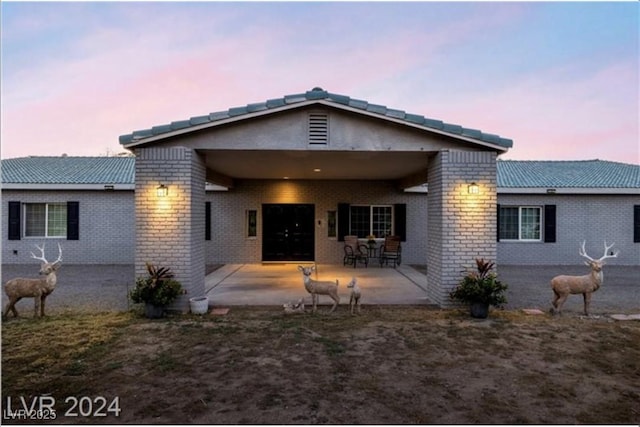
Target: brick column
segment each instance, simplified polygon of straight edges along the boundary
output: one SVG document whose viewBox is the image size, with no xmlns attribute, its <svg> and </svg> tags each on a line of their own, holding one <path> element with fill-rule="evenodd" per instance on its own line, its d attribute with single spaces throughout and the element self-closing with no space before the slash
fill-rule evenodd
<svg viewBox="0 0 640 427">
<path fill-rule="evenodd" d="M 428 298 L 442 307 L 455 305 L 449 298 L 449 293 L 465 274 L 465 269 L 475 267 L 475 257 L 496 260 L 496 228 L 497 224 L 496 211 L 497 198 L 496 187 L 496 152 L 443 151 L 438 153 L 434 159 L 430 160 L 428 167 L 427 249 L 428 284 L 427 288 Z M 479 194 L 469 194 L 468 187 L 473 181 L 479 186 Z"/>
<path fill-rule="evenodd" d="M 135 271 L 136 277 L 147 275 L 145 263 L 149 262 L 157 266 L 170 267 L 175 275 L 175 279 L 180 281 L 187 294 L 180 297 L 171 308 L 185 312 L 189 309 L 188 298 L 204 295 L 205 260 L 204 251 L 205 208 L 205 165 L 200 155 L 193 150 L 182 147 L 142 148 L 136 150 L 136 167 L 135 194 L 136 236 Z M 168 194 L 164 197 L 157 196 L 157 188 L 161 183 L 168 187 Z"/>
</svg>

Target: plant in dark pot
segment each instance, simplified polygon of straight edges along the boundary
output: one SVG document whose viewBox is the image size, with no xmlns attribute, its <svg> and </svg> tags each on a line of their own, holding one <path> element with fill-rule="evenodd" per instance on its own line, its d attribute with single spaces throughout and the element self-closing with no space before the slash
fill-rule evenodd
<svg viewBox="0 0 640 427">
<path fill-rule="evenodd" d="M 475 259 L 476 263 L 477 271 L 470 271 L 450 293 L 450 298 L 470 305 L 471 317 L 484 318 L 488 317 L 489 306 L 493 306 L 500 307 L 507 302 L 505 295 L 508 286 L 497 280 L 497 275 L 491 271 L 495 265 L 495 263 L 481 259 Z"/>
<path fill-rule="evenodd" d="M 148 277 L 141 277 L 137 278 L 135 288 L 131 290 L 130 295 L 131 300 L 135 303 L 145 303 L 145 315 L 149 318 L 158 318 L 163 316 L 165 307 L 175 301 L 179 295 L 183 293 L 181 284 L 177 281 L 173 279 L 173 274 L 169 268 L 165 267 L 156 267 L 149 263 L 145 263 L 149 274 Z"/>
</svg>

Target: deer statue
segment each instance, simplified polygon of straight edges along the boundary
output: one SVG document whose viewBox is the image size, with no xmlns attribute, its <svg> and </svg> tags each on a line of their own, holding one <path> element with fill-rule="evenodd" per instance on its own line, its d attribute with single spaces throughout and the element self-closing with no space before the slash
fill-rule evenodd
<svg viewBox="0 0 640 427">
<path fill-rule="evenodd" d="M 303 281 L 306 291 L 311 294 L 313 306 L 312 312 L 316 313 L 316 306 L 319 295 L 327 295 L 335 302 L 329 312 L 334 311 L 339 303 L 340 299 L 338 295 L 338 289 L 339 283 L 337 278 L 335 282 L 314 280 L 310 278 L 311 274 L 315 271 L 315 266 L 308 267 L 298 266 L 298 270 L 303 273 Z"/>
<path fill-rule="evenodd" d="M 36 246 L 41 252 L 40 258 L 31 253 L 32 258 L 42 261 L 41 268 L 39 274 L 47 277 L 41 278 L 16 278 L 8 281 L 5 285 L 5 294 L 10 298 L 2 317 L 6 318 L 10 309 L 16 318 L 18 313 L 14 305 L 23 298 L 34 298 L 34 317 L 38 317 L 38 306 L 40 306 L 41 318 L 45 315 L 45 298 L 54 291 L 57 281 L 56 272 L 61 265 L 62 257 L 62 250 L 60 244 L 58 244 L 59 252 L 58 259 L 51 263 L 46 260 L 45 255 L 45 246 L 43 243 L 42 247 Z"/>
<path fill-rule="evenodd" d="M 583 241 L 579 254 L 587 259 L 584 263 L 591 268 L 591 273 L 583 276 L 573 276 L 561 275 L 554 277 L 551 281 L 551 285 L 554 295 L 552 303 L 551 313 L 561 313 L 562 306 L 565 302 L 569 294 L 582 294 L 584 301 L 584 313 L 588 316 L 588 311 L 592 293 L 598 290 L 603 282 L 603 272 L 604 260 L 608 258 L 616 258 L 620 252 L 618 251 L 611 255 L 607 255 L 608 252 L 615 244 L 608 245 L 604 242 L 605 249 L 602 257 L 596 260 L 592 258 L 586 253 L 585 246 L 586 241 Z"/>
<path fill-rule="evenodd" d="M 360 310 L 361 288 L 358 286 L 356 277 L 352 277 L 351 281 L 347 284 L 347 288 L 351 290 L 350 295 L 350 299 L 349 303 L 350 309 L 351 314 L 354 315 L 357 306 L 357 313 L 360 314 Z"/>
</svg>

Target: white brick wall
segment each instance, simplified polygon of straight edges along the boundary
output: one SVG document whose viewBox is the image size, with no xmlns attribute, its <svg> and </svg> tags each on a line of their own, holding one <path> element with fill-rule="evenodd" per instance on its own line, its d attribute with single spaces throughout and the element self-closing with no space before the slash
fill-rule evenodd
<svg viewBox="0 0 640 427">
<path fill-rule="evenodd" d="M 431 300 L 442 306 L 451 305 L 448 294 L 459 281 L 467 268 L 473 268 L 475 258 L 496 259 L 496 174 L 496 154 L 489 152 L 473 152 L 441 151 L 429 164 L 428 172 L 429 186 L 427 223 L 429 242 L 427 253 L 428 277 L 427 295 Z M 479 186 L 480 193 L 476 195 L 468 195 L 468 186 L 474 182 Z"/>
<path fill-rule="evenodd" d="M 609 244 L 616 242 L 615 248 L 620 250 L 619 257 L 606 262 L 617 265 L 640 265 L 640 243 L 633 243 L 633 205 L 640 205 L 640 196 L 624 195 L 553 195 L 549 194 L 531 195 L 518 195 L 502 194 L 498 199 L 501 206 L 533 206 L 556 205 L 556 243 L 532 242 L 511 242 L 499 241 L 498 246 L 498 261 L 502 264 L 512 264 L 575 265 L 582 264 L 583 258 L 578 255 L 578 250 L 583 240 L 587 241 L 586 248 L 589 255 L 598 258 L 603 255 L 605 238 Z"/>
<path fill-rule="evenodd" d="M 204 294 L 204 198 L 205 168 L 202 158 L 193 150 L 180 147 L 162 148 L 155 147 L 136 150 L 136 185 L 135 210 L 136 224 L 135 269 L 137 277 L 146 274 L 145 262 L 161 266 L 170 267 L 187 292 L 186 296 L 180 298 L 174 307 L 184 311 L 188 310 L 188 298 Z M 168 187 L 168 195 L 164 197 L 157 197 L 156 190 L 161 183 Z"/>
<path fill-rule="evenodd" d="M 46 243 L 47 256 L 57 257 L 57 242 L 62 246 L 64 263 L 71 264 L 132 264 L 134 259 L 134 191 L 31 191 L 3 190 L 2 195 L 2 264 L 33 264 L 37 266 L 38 262 L 30 257 L 30 252 L 35 250 L 34 244 Z M 19 240 L 8 240 L 8 201 L 19 201 L 23 203 L 65 203 L 69 201 L 79 201 L 79 240 L 66 240 L 66 238 L 23 238 Z"/>
</svg>

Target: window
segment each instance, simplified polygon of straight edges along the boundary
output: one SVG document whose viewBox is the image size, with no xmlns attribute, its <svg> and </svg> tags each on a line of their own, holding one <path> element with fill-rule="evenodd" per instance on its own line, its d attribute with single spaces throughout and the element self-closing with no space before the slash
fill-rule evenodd
<svg viewBox="0 0 640 427">
<path fill-rule="evenodd" d="M 371 234 L 377 237 L 383 237 L 392 234 L 392 206 L 372 206 L 372 232 Z"/>
<path fill-rule="evenodd" d="M 247 235 L 250 238 L 257 237 L 257 210 L 247 210 L 246 213 Z"/>
<path fill-rule="evenodd" d="M 541 241 L 541 207 L 502 207 L 501 205 L 499 215 L 499 240 Z"/>
<path fill-rule="evenodd" d="M 332 238 L 338 237 L 337 236 L 337 230 L 336 211 L 334 210 L 330 210 L 332 211 L 327 211 L 327 237 Z"/>
<path fill-rule="evenodd" d="M 66 237 L 67 233 L 67 204 L 60 204 L 33 203 L 24 205 L 24 237 Z"/>
<path fill-rule="evenodd" d="M 392 234 L 393 226 L 393 206 L 360 206 L 356 205 L 350 207 L 350 233 L 364 239 L 369 235 L 373 235 L 379 238 Z"/>
</svg>

